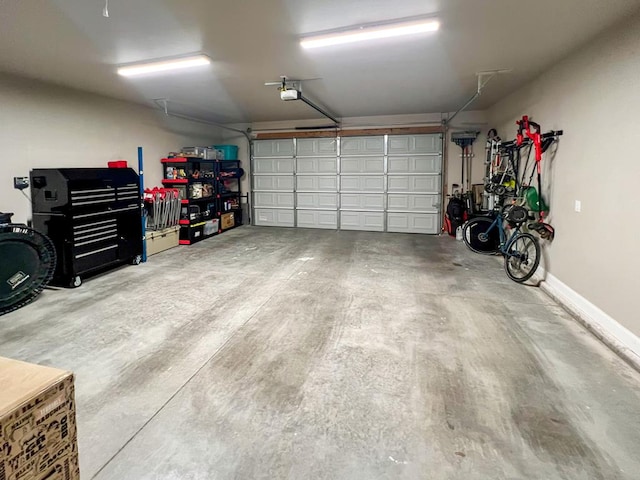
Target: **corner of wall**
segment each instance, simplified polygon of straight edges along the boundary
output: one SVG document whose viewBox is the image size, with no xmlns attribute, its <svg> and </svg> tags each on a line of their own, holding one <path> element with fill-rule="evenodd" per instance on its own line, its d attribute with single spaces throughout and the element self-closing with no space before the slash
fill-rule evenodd
<svg viewBox="0 0 640 480">
<path fill-rule="evenodd" d="M 557 302 L 570 314 L 594 335 L 635 369 L 640 371 L 640 339 L 617 321 L 552 275 L 547 273 L 544 281 L 540 283 L 540 288 L 549 296 Z"/>
</svg>

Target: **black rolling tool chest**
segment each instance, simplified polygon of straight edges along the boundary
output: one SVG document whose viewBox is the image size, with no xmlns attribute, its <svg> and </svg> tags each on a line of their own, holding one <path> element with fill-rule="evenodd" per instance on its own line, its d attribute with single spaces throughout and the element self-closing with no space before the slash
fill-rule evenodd
<svg viewBox="0 0 640 480">
<path fill-rule="evenodd" d="M 31 189 L 33 213 L 33 227 L 50 238 L 55 245 L 58 258 L 53 284 L 67 286 L 79 286 L 84 275 L 126 262 L 139 263 L 142 249 L 141 201 L 139 190 L 139 178 L 135 171 L 129 168 L 62 168 L 58 169 L 35 169 L 31 171 Z"/>
</svg>

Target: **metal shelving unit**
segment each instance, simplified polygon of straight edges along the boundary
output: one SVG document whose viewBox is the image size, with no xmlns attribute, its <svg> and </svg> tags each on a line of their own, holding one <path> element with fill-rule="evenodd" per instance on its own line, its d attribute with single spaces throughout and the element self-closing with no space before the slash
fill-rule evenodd
<svg viewBox="0 0 640 480">
<path fill-rule="evenodd" d="M 181 189 L 182 197 L 182 209 L 180 223 L 180 245 L 189 245 L 221 233 L 232 228 L 242 225 L 241 190 L 241 160 L 210 160 L 194 157 L 176 157 L 162 159 L 164 174 L 163 185 L 168 188 L 175 187 Z M 233 212 L 233 222 L 229 223 L 230 216 L 226 217 Z"/>
</svg>

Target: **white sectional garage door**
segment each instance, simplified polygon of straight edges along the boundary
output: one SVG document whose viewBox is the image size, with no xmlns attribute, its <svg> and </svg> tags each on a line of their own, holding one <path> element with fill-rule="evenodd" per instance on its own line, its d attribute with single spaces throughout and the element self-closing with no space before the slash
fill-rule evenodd
<svg viewBox="0 0 640 480">
<path fill-rule="evenodd" d="M 338 229 L 338 187 L 337 164 L 337 138 L 321 138 L 319 139 L 296 139 L 296 204 L 297 226 L 304 228 Z"/>
<path fill-rule="evenodd" d="M 255 225 L 261 225 L 333 229 L 438 234 L 441 226 L 442 150 L 442 135 L 421 135 L 376 136 L 286 140 L 263 140 L 255 142 L 252 168 L 253 174 L 253 195 Z"/>
<path fill-rule="evenodd" d="M 264 226 L 272 226 L 295 227 L 295 147 L 293 139 L 274 140 L 255 142 L 254 149 L 254 156 L 252 164 L 253 186 L 254 224 Z"/>
<path fill-rule="evenodd" d="M 386 187 L 385 166 L 385 136 L 373 136 L 371 137 L 349 137 L 341 139 L 340 152 L 340 193 L 341 197 L 340 216 L 340 229 L 348 230 L 385 231 L 385 191 Z"/>
<path fill-rule="evenodd" d="M 433 234 L 440 232 L 441 211 L 442 165 L 442 140 L 440 135 L 415 135 L 411 136 L 389 136 L 387 150 L 387 231 L 392 232 L 426 233 Z"/>
</svg>

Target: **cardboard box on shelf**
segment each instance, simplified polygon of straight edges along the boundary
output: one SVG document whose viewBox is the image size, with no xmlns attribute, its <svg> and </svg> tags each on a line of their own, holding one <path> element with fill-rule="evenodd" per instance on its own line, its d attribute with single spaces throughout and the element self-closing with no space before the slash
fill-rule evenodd
<svg viewBox="0 0 640 480">
<path fill-rule="evenodd" d="M 0 480 L 79 480 L 79 474 L 74 391 L 74 378 L 72 373 L 52 368 L 25 363 L 0 357 Z"/>
<path fill-rule="evenodd" d="M 234 213 L 230 211 L 230 213 L 223 214 L 221 217 L 221 229 L 224 230 L 231 228 L 235 225 Z"/>
</svg>

